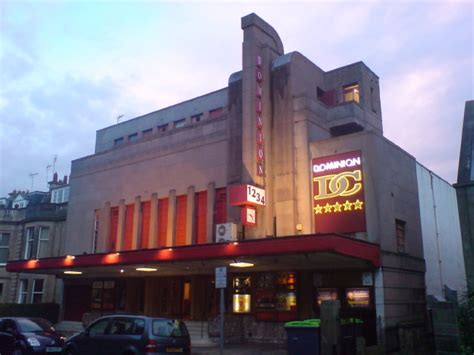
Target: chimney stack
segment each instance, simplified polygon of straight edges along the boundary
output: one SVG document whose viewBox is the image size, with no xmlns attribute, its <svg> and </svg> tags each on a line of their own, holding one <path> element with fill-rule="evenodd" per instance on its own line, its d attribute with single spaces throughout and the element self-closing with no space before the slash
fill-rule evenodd
<svg viewBox="0 0 474 355">
<path fill-rule="evenodd" d="M 69 176 L 65 175 L 63 181 L 63 182 L 66 186 L 68 182 L 68 177 Z"/>
<path fill-rule="evenodd" d="M 53 183 L 57 183 L 58 179 L 58 175 L 56 171 L 53 175 Z"/>
</svg>

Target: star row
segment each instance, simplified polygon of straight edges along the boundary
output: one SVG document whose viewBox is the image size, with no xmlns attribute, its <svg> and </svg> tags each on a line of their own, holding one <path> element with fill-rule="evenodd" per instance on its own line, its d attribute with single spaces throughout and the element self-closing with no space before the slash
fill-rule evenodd
<svg viewBox="0 0 474 355">
<path fill-rule="evenodd" d="M 347 200 L 343 203 L 336 202 L 335 204 L 331 204 L 327 203 L 325 205 L 321 205 L 317 204 L 314 208 L 315 215 L 316 214 L 321 214 L 326 213 L 339 212 L 357 210 L 362 210 L 364 202 L 358 199 L 355 201 L 351 202 Z"/>
</svg>

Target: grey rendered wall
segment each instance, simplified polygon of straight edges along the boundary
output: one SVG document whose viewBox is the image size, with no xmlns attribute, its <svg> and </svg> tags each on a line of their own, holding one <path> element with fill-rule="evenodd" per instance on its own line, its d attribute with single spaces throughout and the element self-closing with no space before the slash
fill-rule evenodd
<svg viewBox="0 0 474 355">
<path fill-rule="evenodd" d="M 188 187 L 193 185 L 196 192 L 206 190 L 209 183 L 214 182 L 217 188 L 226 185 L 227 169 L 227 119 L 217 119 L 187 128 L 186 127 L 156 139 L 132 144 L 103 153 L 77 160 L 72 163 L 70 202 L 67 225 L 68 233 L 63 254 L 79 254 L 83 252 L 90 253 L 92 248 L 94 215 L 95 210 L 103 208 L 106 202 L 116 207 L 123 198 L 126 204 L 133 203 L 136 197 L 140 196 L 142 201 L 150 200 L 152 194 L 157 193 L 159 198 L 168 197 L 170 190 L 176 190 L 176 195 L 186 194 Z"/>
</svg>

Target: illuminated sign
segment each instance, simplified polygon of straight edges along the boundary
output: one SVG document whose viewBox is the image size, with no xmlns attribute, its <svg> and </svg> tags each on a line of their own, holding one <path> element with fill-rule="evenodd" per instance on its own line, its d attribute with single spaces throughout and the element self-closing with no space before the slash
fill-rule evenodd
<svg viewBox="0 0 474 355">
<path fill-rule="evenodd" d="M 363 175 L 361 154 L 360 150 L 336 155 L 312 159 L 313 197 L 313 210 L 315 221 L 315 233 L 345 233 L 366 232 L 365 209 L 365 203 L 363 183 Z"/>
<path fill-rule="evenodd" d="M 232 186 L 229 188 L 230 194 L 230 204 L 233 206 L 247 205 L 260 206 L 265 206 L 266 203 L 265 190 L 261 188 L 250 185 L 238 185 L 236 186 Z"/>
<path fill-rule="evenodd" d="M 256 113 L 256 141 L 257 163 L 256 167 L 258 176 L 265 176 L 265 158 L 264 147 L 263 124 L 263 120 L 262 115 L 263 107 L 262 103 L 263 89 L 261 85 L 263 80 L 262 63 L 262 57 L 257 55 L 256 62 L 256 105 L 255 109 Z"/>
<path fill-rule="evenodd" d="M 351 289 L 347 289 L 346 292 L 346 300 L 349 307 L 361 307 L 365 308 L 370 306 L 370 293 L 368 288 L 355 288 Z"/>
</svg>

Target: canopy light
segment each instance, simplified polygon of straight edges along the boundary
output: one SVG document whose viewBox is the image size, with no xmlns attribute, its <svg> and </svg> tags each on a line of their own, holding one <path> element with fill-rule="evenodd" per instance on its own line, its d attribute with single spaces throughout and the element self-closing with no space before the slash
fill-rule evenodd
<svg viewBox="0 0 474 355">
<path fill-rule="evenodd" d="M 252 263 L 244 262 L 240 261 L 236 261 L 229 264 L 232 267 L 238 267 L 243 268 L 248 267 L 252 267 L 255 265 Z"/>
<path fill-rule="evenodd" d="M 66 258 L 71 259 L 75 259 L 75 256 L 73 255 L 67 255 Z"/>
<path fill-rule="evenodd" d="M 136 271 L 147 272 L 152 272 L 157 271 L 157 268 L 139 267 L 141 268 L 136 268 Z"/>
<path fill-rule="evenodd" d="M 79 271 L 64 271 L 64 274 L 75 275 L 80 275 L 84 273 L 80 271 Z"/>
</svg>

